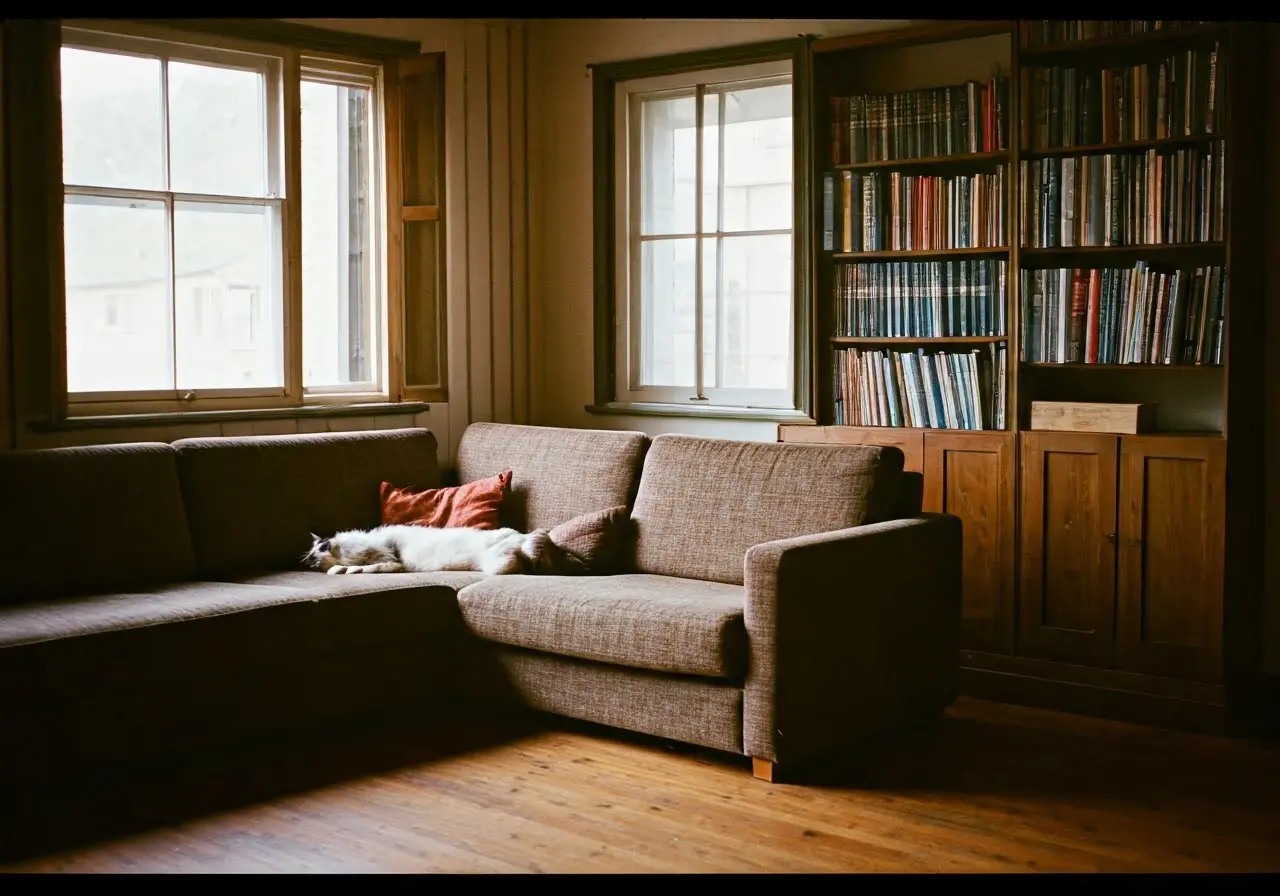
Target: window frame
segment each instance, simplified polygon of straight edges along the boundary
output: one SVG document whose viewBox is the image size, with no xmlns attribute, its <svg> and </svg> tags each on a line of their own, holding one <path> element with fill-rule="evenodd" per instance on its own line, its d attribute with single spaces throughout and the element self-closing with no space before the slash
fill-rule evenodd
<svg viewBox="0 0 1280 896">
<path fill-rule="evenodd" d="M 402 329 L 407 303 L 417 309 L 416 289 L 404 290 L 405 255 L 395 250 L 396 233 L 378 223 L 383 277 L 392 281 L 383 287 L 386 323 L 382 351 L 384 387 L 378 394 L 339 393 L 310 395 L 301 390 L 301 330 L 298 320 L 283 319 L 288 337 L 284 349 L 295 354 L 286 368 L 286 396 L 272 400 L 256 397 L 206 398 L 198 405 L 150 401 L 102 402 L 90 407 L 71 405 L 67 389 L 66 299 L 59 73 L 64 27 L 283 58 L 284 108 L 300 111 L 299 57 L 307 56 L 335 63 L 380 67 L 382 78 L 382 121 L 374 136 L 382 145 L 384 179 L 376 196 L 385 222 L 398 223 L 401 215 L 395 181 L 402 163 L 398 132 L 401 73 L 431 64 L 438 76 L 413 96 L 442 110 L 445 99 L 445 52 L 423 52 L 418 41 L 371 37 L 270 19 L 48 19 L 8 21 L 3 29 L 4 99 L 3 153 L 7 160 L 8 213 L 27 222 L 23 230 L 6 233 L 7 286 L 26 300 L 10 304 L 11 328 L 3 334 L 12 351 L 9 385 L 11 438 L 22 444 L 26 433 L 86 427 L 177 424 L 194 421 L 348 415 L 398 405 L 425 410 L 425 400 L 448 400 L 443 380 L 427 395 L 409 394 L 403 385 Z M 446 234 L 442 228 L 435 246 L 421 246 L 433 256 L 422 261 L 443 285 L 448 267 Z M 286 171 L 284 219 L 296 221 L 301 188 L 298 164 Z M 284 257 L 296 265 L 302 252 L 297 226 L 285 228 Z M 283 115 L 285 145 L 298 146 L 298 116 Z M 445 314 L 442 284 L 425 305 L 442 320 Z M 433 160 L 435 177 L 443 183 L 445 159 L 442 152 Z M 430 137 L 443 146 L 442 112 Z M 444 342 L 444 326 L 418 338 Z M 443 219 L 443 195 L 435 209 Z"/>
<path fill-rule="evenodd" d="M 391 386 L 386 369 L 378 370 L 381 382 L 373 388 L 304 388 L 302 383 L 301 180 L 300 90 L 305 71 L 362 72 L 374 81 L 373 102 L 375 123 L 385 122 L 383 63 L 281 45 L 193 34 L 133 22 L 89 23 L 63 22 L 58 52 L 65 46 L 179 59 L 245 68 L 266 74 L 266 198 L 238 198 L 235 202 L 273 206 L 274 262 L 280 270 L 273 280 L 280 290 L 282 386 L 265 388 L 73 393 L 66 388 L 67 343 L 65 336 L 55 345 L 62 374 L 62 401 L 66 417 L 301 407 L 317 403 L 390 400 Z M 374 166 L 379 221 L 385 219 L 387 193 L 382 175 L 386 168 L 386 126 L 375 131 Z M 387 304 L 389 297 L 385 253 L 381 253 L 377 278 L 380 331 L 377 342 L 383 346 L 389 342 Z M 66 289 L 54 312 L 61 317 L 59 331 L 66 333 Z M 164 191 L 153 195 L 169 204 L 180 200 L 181 195 Z M 83 191 L 116 195 L 139 192 L 109 189 Z M 82 192 L 77 185 L 63 186 L 62 194 Z M 384 358 L 389 352 L 383 347 L 378 354 Z"/>
<path fill-rule="evenodd" d="M 812 326 L 813 215 L 808 162 L 811 65 L 808 37 L 591 66 L 594 95 L 594 154 L 595 378 L 594 401 L 586 410 L 602 414 L 645 414 L 791 421 L 811 420 L 813 339 Z M 632 222 L 627 219 L 634 208 L 630 192 L 635 188 L 626 166 L 628 148 L 619 137 L 628 133 L 628 87 L 641 86 L 646 92 L 667 86 L 686 86 L 699 79 L 719 83 L 784 60 L 791 63 L 793 162 L 792 408 L 771 407 L 755 390 L 704 389 L 704 399 L 689 395 L 692 389 L 631 389 L 633 345 L 630 302 Z M 707 238 L 698 221 L 699 238 Z"/>
</svg>

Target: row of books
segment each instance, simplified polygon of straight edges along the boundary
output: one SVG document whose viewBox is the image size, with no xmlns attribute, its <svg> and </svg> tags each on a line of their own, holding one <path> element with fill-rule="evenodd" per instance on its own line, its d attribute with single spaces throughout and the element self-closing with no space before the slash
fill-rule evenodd
<svg viewBox="0 0 1280 896">
<path fill-rule="evenodd" d="M 1007 148 L 1008 77 L 994 74 L 984 83 L 972 80 L 963 84 L 885 94 L 830 98 L 832 165 L 1003 151 Z"/>
<path fill-rule="evenodd" d="M 1222 241 L 1225 237 L 1225 146 L 1216 140 L 1207 147 L 1196 146 L 1170 150 L 1025 160 L 1020 163 L 1020 208 L 1022 245 L 1031 248 L 1172 244 Z"/>
<path fill-rule="evenodd" d="M 1128 20 L 1101 21 L 1091 20 L 1024 20 L 1019 22 L 1019 36 L 1021 46 L 1030 47 L 1061 43 L 1092 40 L 1100 38 L 1155 32 L 1210 23 L 1195 21 Z"/>
<path fill-rule="evenodd" d="M 1028 98 L 1028 114 L 1022 118 L 1022 144 L 1032 150 L 1214 134 L 1221 129 L 1222 96 L 1225 79 L 1219 76 L 1219 46 L 1216 42 L 1211 49 L 1181 51 L 1157 62 L 1112 69 L 1050 68 L 1022 69 L 1022 95 Z"/>
<path fill-rule="evenodd" d="M 1007 379 L 1007 346 L 993 343 L 984 348 L 967 351 L 895 351 L 844 349 L 834 351 L 834 420 L 837 425 L 883 426 L 971 430 L 1006 429 L 1005 386 Z"/>
<path fill-rule="evenodd" d="M 834 265 L 835 337 L 957 337 L 1006 335 L 1006 259 L 987 259 L 905 262 L 866 262 Z"/>
<path fill-rule="evenodd" d="M 1159 269 L 1140 261 L 1132 268 L 1025 270 L 1021 271 L 1022 319 L 1022 361 L 1038 363 L 1221 365 L 1222 361 L 1226 282 L 1226 270 L 1219 265 L 1186 269 Z"/>
<path fill-rule="evenodd" d="M 845 170 L 823 176 L 823 246 L 826 251 L 845 252 L 971 248 L 997 248 L 1007 245 L 1005 171 L 1002 165 L 993 173 L 949 176 L 929 175 L 905 175 L 895 171 L 853 172 Z"/>
</svg>

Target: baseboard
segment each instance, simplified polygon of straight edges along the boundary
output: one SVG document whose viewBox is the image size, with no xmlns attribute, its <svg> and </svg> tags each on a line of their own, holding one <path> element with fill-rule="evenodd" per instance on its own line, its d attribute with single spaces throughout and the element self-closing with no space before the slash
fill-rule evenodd
<svg viewBox="0 0 1280 896">
<path fill-rule="evenodd" d="M 1110 719 L 1119 721 L 1221 736 L 1226 733 L 1225 707 L 1217 703 L 1203 702 L 1185 697 L 1115 689 L 1089 683 L 1055 680 L 989 669 L 961 668 L 961 690 L 966 696 Z"/>
</svg>

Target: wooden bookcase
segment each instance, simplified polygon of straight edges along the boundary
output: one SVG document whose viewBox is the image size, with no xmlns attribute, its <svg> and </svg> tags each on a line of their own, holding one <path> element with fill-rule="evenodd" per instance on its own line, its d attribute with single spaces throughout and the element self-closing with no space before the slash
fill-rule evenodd
<svg viewBox="0 0 1280 896">
<path fill-rule="evenodd" d="M 956 513 L 965 524 L 962 658 L 966 691 L 974 695 L 1214 732 L 1248 729 L 1261 687 L 1262 267 L 1261 39 L 1245 25 L 1178 23 L 1127 33 L 1105 33 L 1100 23 L 954 22 L 813 43 L 815 407 L 819 426 L 780 426 L 779 440 L 895 445 L 925 480 L 925 510 Z M 1140 435 L 1032 431 L 1032 400 L 1156 404 L 1157 431 Z M 947 428 L 940 387 L 968 388 L 968 379 L 918 358 L 936 351 L 994 353 L 1007 352 L 981 428 Z M 1004 238 L 971 244 L 944 209 L 963 189 L 949 183 L 981 174 L 1000 177 Z M 1003 289 L 976 281 L 993 294 L 976 327 L 960 313 L 969 279 L 948 290 L 945 261 L 1003 262 Z M 955 130 L 981 88 L 941 98 L 928 90 L 969 83 L 992 85 L 1001 139 L 958 146 Z M 898 229 L 899 242 L 872 241 L 874 225 L 860 216 L 869 180 L 928 195 L 873 208 L 881 231 Z M 922 274 L 877 275 L 871 264 L 916 264 Z M 890 133 L 876 147 L 856 135 L 883 122 Z M 857 374 L 889 395 L 851 386 L 851 357 Z M 887 364 L 879 351 L 916 354 Z M 889 407 L 894 388 L 904 400 L 896 417 Z M 951 128 L 951 142 L 928 131 Z"/>
</svg>

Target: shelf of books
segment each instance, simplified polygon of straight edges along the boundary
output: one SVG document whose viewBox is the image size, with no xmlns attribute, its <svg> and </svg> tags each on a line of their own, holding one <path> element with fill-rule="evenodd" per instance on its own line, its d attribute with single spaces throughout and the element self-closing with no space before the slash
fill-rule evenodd
<svg viewBox="0 0 1280 896">
<path fill-rule="evenodd" d="M 936 86 L 859 90 L 867 82 L 893 80 L 895 70 L 925 78 L 900 51 L 884 50 L 872 73 L 843 69 L 839 53 L 827 56 L 815 82 L 831 134 L 820 167 L 822 213 L 819 276 L 820 370 L 830 371 L 829 382 L 821 388 L 824 422 L 837 425 L 965 430 L 1006 429 L 1008 406 L 1010 246 L 1015 232 L 1010 219 L 1009 34 L 977 41 L 999 57 L 979 64 L 991 74 L 974 78 L 975 59 L 962 59 L 962 74 L 949 84 L 943 70 L 933 76 Z"/>
<path fill-rule="evenodd" d="M 1018 187 L 1020 363 L 1039 370 L 1092 365 L 1117 372 L 1164 367 L 1221 368 L 1228 296 L 1224 48 L 1225 30 L 1216 24 L 1193 22 L 1022 22 L 1019 77 L 1022 102 Z"/>
</svg>

